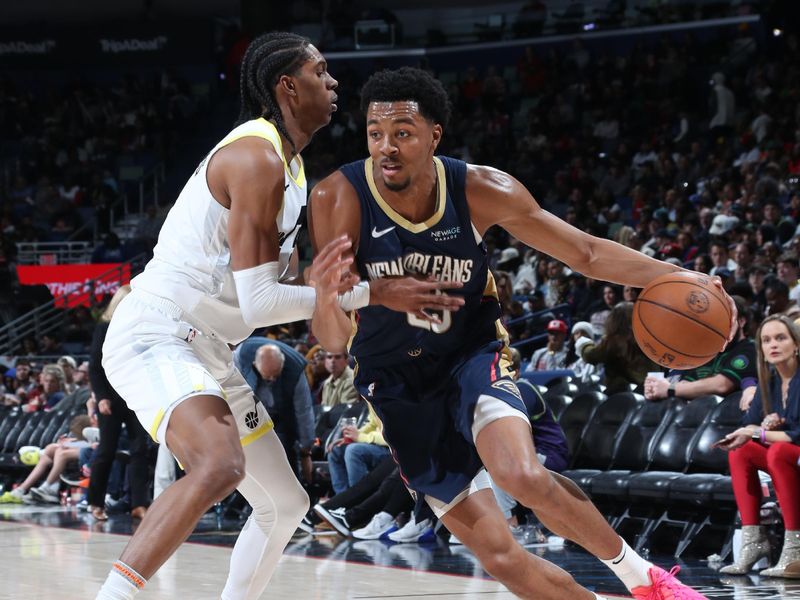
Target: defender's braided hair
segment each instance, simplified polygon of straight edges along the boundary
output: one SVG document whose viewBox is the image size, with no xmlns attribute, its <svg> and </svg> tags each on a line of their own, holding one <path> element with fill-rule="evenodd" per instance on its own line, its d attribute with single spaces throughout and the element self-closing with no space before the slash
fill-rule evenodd
<svg viewBox="0 0 800 600">
<path fill-rule="evenodd" d="M 252 41 L 246 51 L 242 62 L 240 80 L 241 108 L 237 124 L 261 117 L 274 121 L 277 129 L 289 142 L 295 154 L 297 151 L 294 143 L 286 128 L 279 106 L 275 97 L 274 88 L 281 76 L 294 74 L 308 56 L 308 46 L 312 43 L 306 38 L 289 32 L 272 32 L 260 36 Z"/>
</svg>

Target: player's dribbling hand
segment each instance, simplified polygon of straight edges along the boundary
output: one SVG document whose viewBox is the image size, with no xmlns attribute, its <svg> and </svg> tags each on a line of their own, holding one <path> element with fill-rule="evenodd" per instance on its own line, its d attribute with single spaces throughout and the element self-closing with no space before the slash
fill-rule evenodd
<svg viewBox="0 0 800 600">
<path fill-rule="evenodd" d="M 726 346 L 732 342 L 737 332 L 738 326 L 738 312 L 734 301 L 724 288 L 721 278 L 716 275 L 711 278 L 713 283 L 725 297 L 728 302 L 731 309 L 731 325 L 729 334 L 727 340 Z"/>
<path fill-rule="evenodd" d="M 353 255 L 344 255 L 351 247 L 352 243 L 346 235 L 334 239 L 321 249 L 315 257 L 307 271 L 307 284 L 315 288 L 318 301 L 336 301 L 338 295 L 351 289 L 359 280 L 358 276 L 348 270 L 353 261 Z"/>
<path fill-rule="evenodd" d="M 445 282 L 433 280 L 424 280 L 412 277 L 401 277 L 374 280 L 370 282 L 371 304 L 379 304 L 396 311 L 410 313 L 421 319 L 435 323 L 441 322 L 439 316 L 427 311 L 440 311 L 447 310 L 453 312 L 459 310 L 464 304 L 464 297 L 445 294 L 447 290 L 460 289 L 464 285 L 460 282 Z"/>
</svg>

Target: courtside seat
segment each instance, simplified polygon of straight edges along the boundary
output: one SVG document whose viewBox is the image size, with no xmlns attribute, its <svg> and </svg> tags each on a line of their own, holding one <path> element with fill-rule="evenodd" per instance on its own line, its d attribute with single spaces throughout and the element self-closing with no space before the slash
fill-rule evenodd
<svg viewBox="0 0 800 600">
<path fill-rule="evenodd" d="M 552 412 L 555 419 L 558 421 L 568 405 L 571 403 L 574 397 L 562 394 L 554 394 L 546 393 L 542 395 L 545 402 Z"/>
<path fill-rule="evenodd" d="M 630 479 L 629 493 L 632 498 L 643 498 L 663 503 L 668 497 L 671 482 L 679 478 L 688 470 L 690 457 L 704 426 L 722 399 L 717 396 L 706 396 L 693 400 L 679 409 L 656 445 L 648 472 L 633 474 Z"/>
<path fill-rule="evenodd" d="M 590 489 L 591 479 L 610 467 L 615 453 L 626 428 L 633 418 L 638 408 L 645 401 L 642 396 L 626 392 L 613 395 L 599 405 L 584 432 L 578 448 L 571 461 L 573 468 L 562 473 L 586 491 Z"/>
<path fill-rule="evenodd" d="M 17 441 L 20 437 L 21 433 L 34 413 L 25 413 L 20 411 L 17 416 L 10 429 L 3 440 L 2 453 L 8 453 L 15 452 L 18 448 Z"/>
<path fill-rule="evenodd" d="M 692 473 L 679 478 L 670 487 L 670 500 L 693 503 L 699 505 L 709 505 L 713 503 L 715 490 L 719 482 L 726 481 L 730 484 L 730 478 L 725 476 L 728 472 L 728 453 L 713 447 L 713 443 L 737 428 L 741 420 L 742 412 L 739 407 L 741 392 L 730 395 L 717 405 L 699 437 L 690 459 L 689 469 Z"/>
<path fill-rule="evenodd" d="M 621 501 L 628 500 L 628 485 L 631 474 L 646 470 L 650 461 L 652 449 L 669 423 L 675 410 L 675 402 L 646 402 L 641 404 L 621 436 L 609 471 L 603 472 L 592 478 L 590 486 L 591 495 Z"/>
<path fill-rule="evenodd" d="M 15 444 L 15 447 L 9 450 L 13 452 L 24 446 L 32 445 L 31 440 L 40 423 L 45 416 L 45 413 L 41 412 L 35 412 L 30 415 L 20 432 Z"/>
<path fill-rule="evenodd" d="M 575 456 L 584 432 L 599 405 L 606 400 L 606 396 L 600 392 L 588 392 L 576 396 L 573 400 L 564 410 L 559 419 L 559 423 L 565 435 L 569 449 L 570 457 Z"/>
</svg>

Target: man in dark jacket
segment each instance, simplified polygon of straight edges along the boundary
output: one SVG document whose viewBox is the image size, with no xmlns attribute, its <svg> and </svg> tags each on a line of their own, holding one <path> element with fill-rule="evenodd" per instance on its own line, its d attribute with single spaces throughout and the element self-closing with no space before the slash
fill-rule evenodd
<svg viewBox="0 0 800 600">
<path fill-rule="evenodd" d="M 313 402 L 305 371 L 307 362 L 301 354 L 282 342 L 262 337 L 251 337 L 240 344 L 234 352 L 235 363 L 260 402 L 264 405 L 273 421 L 276 432 L 286 452 L 289 463 L 298 475 L 298 448 L 303 478 L 311 482 L 311 463 L 310 452 L 314 439 L 314 421 Z"/>
</svg>

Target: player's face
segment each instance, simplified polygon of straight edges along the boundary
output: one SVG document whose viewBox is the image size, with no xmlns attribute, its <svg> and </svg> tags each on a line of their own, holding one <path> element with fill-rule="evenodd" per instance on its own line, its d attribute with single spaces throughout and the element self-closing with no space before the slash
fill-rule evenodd
<svg viewBox="0 0 800 600">
<path fill-rule="evenodd" d="M 308 48 L 308 58 L 302 65 L 297 73 L 292 77 L 300 106 L 297 114 L 309 119 L 316 127 L 321 127 L 329 123 L 332 115 L 337 109 L 336 101 L 338 97 L 335 91 L 339 83 L 327 72 L 327 63 L 322 54 L 311 44 Z"/>
<path fill-rule="evenodd" d="M 367 111 L 367 126 L 368 148 L 376 170 L 389 190 L 400 191 L 408 188 L 419 175 L 432 168 L 432 157 L 442 135 L 442 128 L 421 115 L 416 101 L 397 101 L 395 102 L 371 102 Z"/>
<path fill-rule="evenodd" d="M 764 324 L 761 330 L 760 342 L 763 354 L 766 361 L 771 364 L 778 364 L 786 362 L 797 354 L 798 348 L 788 330 L 785 324 L 779 321 L 771 321 Z"/>
</svg>

